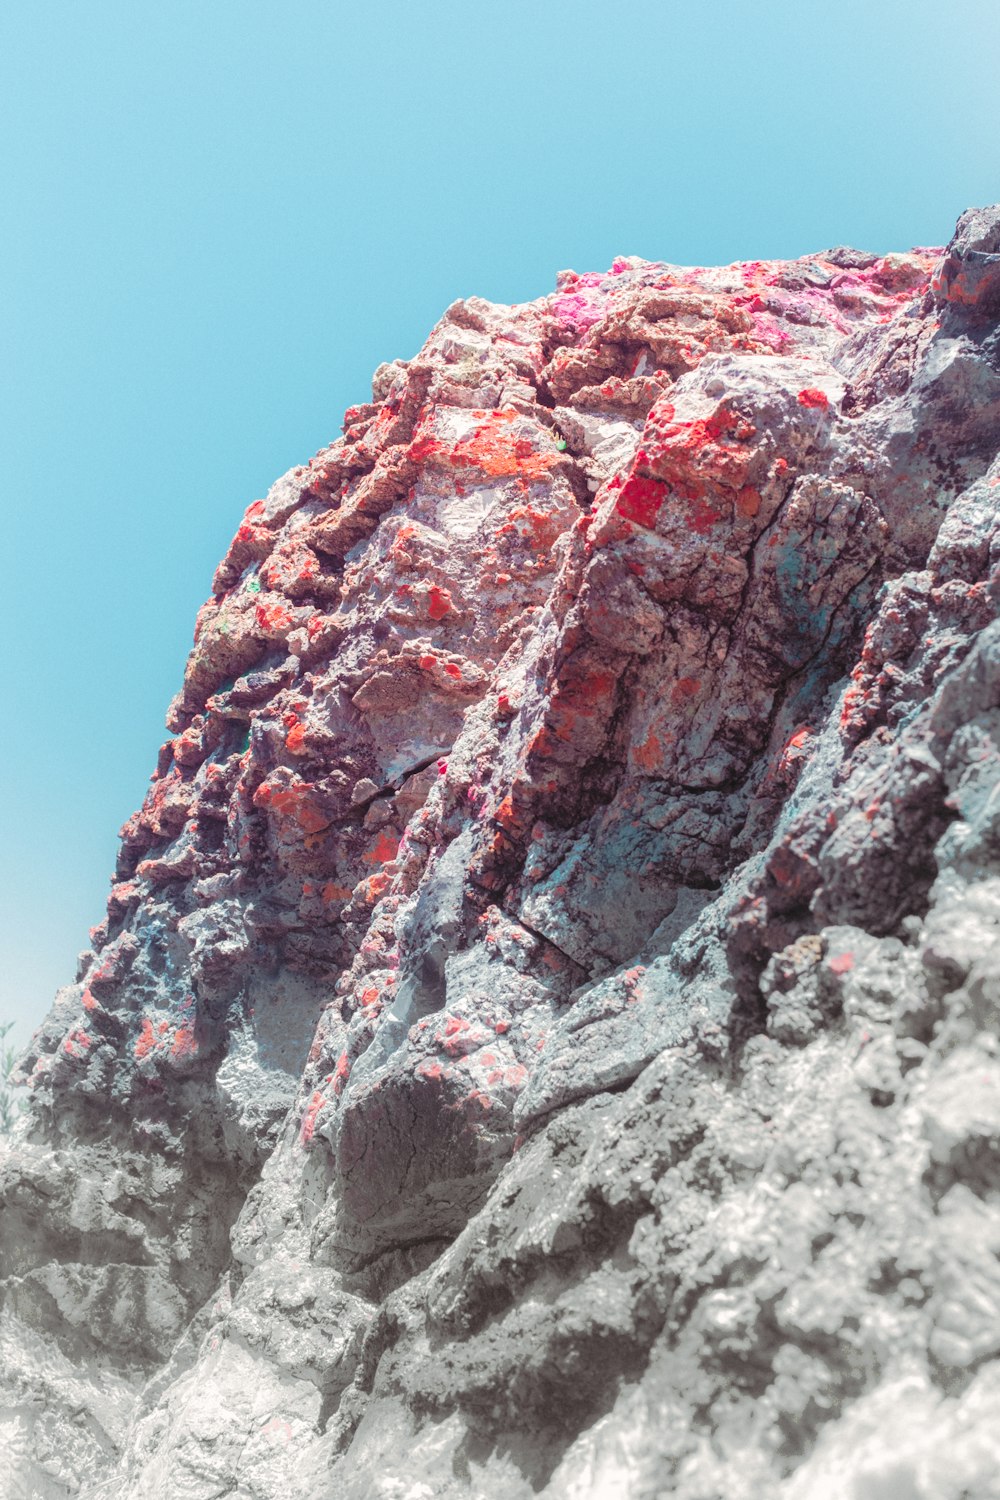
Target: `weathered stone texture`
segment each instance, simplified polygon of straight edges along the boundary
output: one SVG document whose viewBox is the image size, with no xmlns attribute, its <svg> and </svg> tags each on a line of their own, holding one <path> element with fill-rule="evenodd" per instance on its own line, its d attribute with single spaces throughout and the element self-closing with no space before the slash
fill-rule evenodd
<svg viewBox="0 0 1000 1500">
<path fill-rule="evenodd" d="M 983 1500 L 1000 1495 L 1000 901 L 1000 209 L 964 214 L 949 247 L 876 257 L 839 248 L 800 260 L 691 269 L 622 258 L 605 275 L 561 273 L 555 294 L 509 309 L 473 298 L 450 307 L 416 359 L 379 366 L 371 402 L 348 411 L 342 437 L 250 506 L 215 577 L 146 801 L 125 826 L 106 918 L 23 1061 L 32 1109 L 0 1164 L 0 1463 L 10 1500 L 288 1500 L 528 1499 L 717 1500 Z"/>
</svg>

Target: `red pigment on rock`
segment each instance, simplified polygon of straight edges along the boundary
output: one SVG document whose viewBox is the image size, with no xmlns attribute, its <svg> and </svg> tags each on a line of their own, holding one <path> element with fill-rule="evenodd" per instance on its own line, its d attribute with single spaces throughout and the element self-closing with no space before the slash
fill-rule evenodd
<svg viewBox="0 0 1000 1500">
<path fill-rule="evenodd" d="M 651 529 L 669 492 L 687 504 L 687 523 L 696 534 L 703 535 L 723 518 L 718 504 L 724 499 L 734 502 L 741 514 L 755 514 L 760 502 L 756 491 L 745 483 L 751 454 L 746 445 L 755 434 L 756 428 L 738 413 L 722 405 L 710 418 L 687 422 L 675 422 L 673 405 L 665 401 L 651 409 L 643 436 L 643 446 L 637 452 L 633 469 L 624 484 L 615 509 L 625 518 Z"/>
<path fill-rule="evenodd" d="M 333 1077 L 333 1083 L 334 1091 L 337 1095 L 341 1094 L 348 1078 L 350 1070 L 347 1053 L 343 1050 L 338 1059 Z"/>
<path fill-rule="evenodd" d="M 667 493 L 666 485 L 658 479 L 634 473 L 626 481 L 619 495 L 616 507 L 617 512 L 624 518 L 651 530 Z"/>
<path fill-rule="evenodd" d="M 300 755 L 305 753 L 304 743 L 305 727 L 301 721 L 295 720 L 288 732 L 285 743 L 286 748 L 291 754 Z"/>
<path fill-rule="evenodd" d="M 324 1095 L 317 1090 L 312 1096 L 309 1104 L 303 1116 L 300 1134 L 300 1139 L 303 1146 L 309 1146 L 313 1138 L 317 1116 L 324 1103 Z"/>
<path fill-rule="evenodd" d="M 70 1057 L 78 1058 L 84 1055 L 89 1049 L 92 1043 L 88 1034 L 79 1027 L 71 1031 L 63 1043 L 63 1051 Z"/>
<path fill-rule="evenodd" d="M 451 610 L 451 596 L 449 591 L 433 584 L 429 591 L 428 612 L 431 618 L 436 621 L 441 619 Z"/>
</svg>

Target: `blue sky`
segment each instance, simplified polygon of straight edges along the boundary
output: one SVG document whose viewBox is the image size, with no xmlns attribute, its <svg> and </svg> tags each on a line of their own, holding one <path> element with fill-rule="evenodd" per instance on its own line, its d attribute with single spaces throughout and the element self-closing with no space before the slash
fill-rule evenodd
<svg viewBox="0 0 1000 1500">
<path fill-rule="evenodd" d="M 368 397 L 371 372 L 383 359 L 412 356 L 445 306 L 461 294 L 515 302 L 547 292 L 558 268 L 604 269 L 618 253 L 697 264 L 800 254 L 842 242 L 882 251 L 942 241 L 965 206 L 1000 199 L 1000 138 L 996 110 L 1000 15 L 996 0 L 848 0 L 824 6 L 788 0 L 595 6 L 587 0 L 342 4 L 335 0 L 174 0 L 157 6 L 138 0 L 7 0 L 0 18 L 0 473 L 5 559 L 0 738 L 0 1017 L 16 1018 L 24 1041 L 102 914 L 118 826 L 141 799 L 188 649 L 195 612 L 243 509 L 280 474 L 336 435 L 344 406 Z"/>
</svg>

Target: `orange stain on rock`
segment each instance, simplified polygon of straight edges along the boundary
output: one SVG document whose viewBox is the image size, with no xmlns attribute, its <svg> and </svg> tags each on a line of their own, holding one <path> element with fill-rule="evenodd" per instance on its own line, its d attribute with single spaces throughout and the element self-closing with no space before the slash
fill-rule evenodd
<svg viewBox="0 0 1000 1500">
<path fill-rule="evenodd" d="M 329 881 L 323 887 L 321 893 L 321 899 L 324 904 L 328 904 L 338 901 L 345 901 L 351 898 L 352 888 Z"/>
<path fill-rule="evenodd" d="M 282 605 L 261 603 L 256 606 L 255 617 L 258 627 L 267 634 L 279 634 L 290 629 L 293 622 L 288 612 Z"/>
<path fill-rule="evenodd" d="M 374 904 L 385 892 L 391 884 L 391 877 L 383 871 L 370 877 L 365 883 L 364 888 L 366 901 L 370 904 Z"/>
<path fill-rule="evenodd" d="M 140 1035 L 135 1044 L 134 1054 L 137 1059 L 141 1059 L 149 1053 L 155 1044 L 155 1036 L 152 1022 L 147 1016 L 142 1023 Z"/>
<path fill-rule="evenodd" d="M 564 530 L 564 522 L 560 515 L 554 512 L 523 504 L 511 510 L 508 520 L 497 529 L 499 534 L 516 533 L 524 538 L 535 551 L 548 551 Z"/>
<path fill-rule="evenodd" d="M 328 828 L 330 822 L 311 801 L 312 783 L 302 783 L 276 789 L 266 780 L 257 790 L 253 797 L 254 806 L 274 812 L 279 816 L 292 822 L 307 836 L 320 834 Z"/>
<path fill-rule="evenodd" d="M 370 864 L 383 864 L 395 858 L 399 845 L 399 838 L 382 832 L 375 843 L 362 857 L 364 861 Z"/>
<path fill-rule="evenodd" d="M 632 756 L 634 764 L 641 770 L 652 771 L 662 764 L 663 746 L 659 737 L 654 731 L 650 731 L 642 742 L 633 748 Z"/>
<path fill-rule="evenodd" d="M 436 461 L 451 466 L 473 468 L 491 478 L 516 477 L 524 481 L 540 481 L 549 477 L 553 465 L 560 457 L 558 451 L 548 452 L 539 450 L 531 437 L 515 435 L 515 424 L 525 422 L 520 413 L 511 410 L 479 411 L 474 414 L 479 418 L 477 427 L 451 444 L 429 434 L 413 439 L 408 454 L 414 462 Z"/>
<path fill-rule="evenodd" d="M 503 828 L 510 828 L 516 822 L 512 797 L 509 793 L 502 800 L 498 806 L 494 815 L 495 819 Z"/>
<path fill-rule="evenodd" d="M 189 1026 L 183 1026 L 176 1031 L 171 1048 L 171 1056 L 176 1059 L 196 1056 L 198 1049 L 193 1028 Z"/>
<path fill-rule="evenodd" d="M 700 680 L 689 676 L 680 678 L 671 690 L 670 697 L 673 704 L 679 707 L 686 703 L 697 694 L 701 686 Z"/>
</svg>

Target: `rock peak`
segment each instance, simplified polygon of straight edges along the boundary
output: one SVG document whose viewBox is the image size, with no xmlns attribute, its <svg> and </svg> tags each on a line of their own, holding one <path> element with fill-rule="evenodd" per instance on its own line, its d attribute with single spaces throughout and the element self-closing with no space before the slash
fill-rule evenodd
<svg viewBox="0 0 1000 1500">
<path fill-rule="evenodd" d="M 813 1496 L 872 1491 L 892 1453 L 915 1498 L 993 1494 L 1000 1396 L 997 797 L 1000 209 L 969 210 L 948 247 L 877 256 L 840 247 L 797 259 L 687 268 L 620 255 L 606 273 L 559 272 L 554 292 L 510 308 L 473 297 L 452 303 L 415 359 L 382 364 L 339 438 L 249 506 L 215 575 L 145 803 L 125 825 L 106 916 L 21 1064 L 33 1104 L 2 1164 L 6 1424 L 0 1438 L 15 1494 L 49 1497 L 523 1496 Z"/>
</svg>

